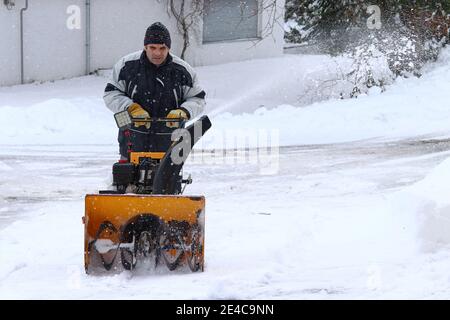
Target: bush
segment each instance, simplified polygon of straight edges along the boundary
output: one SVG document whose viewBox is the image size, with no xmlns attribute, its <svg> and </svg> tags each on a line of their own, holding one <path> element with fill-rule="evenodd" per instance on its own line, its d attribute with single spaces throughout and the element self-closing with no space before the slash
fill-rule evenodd
<svg viewBox="0 0 450 320">
<path fill-rule="evenodd" d="M 340 1 L 318 0 L 286 0 L 286 41 L 297 43 L 309 42 L 318 44 L 325 52 L 333 55 L 346 54 L 351 55 L 355 60 L 355 72 L 364 70 L 368 85 L 377 84 L 377 80 L 371 78 L 372 69 L 368 68 L 360 68 L 362 63 L 367 65 L 369 60 L 375 56 L 384 56 L 394 77 L 415 75 L 420 77 L 420 69 L 427 62 L 436 59 L 441 48 L 449 42 L 450 13 L 450 0 L 437 1 L 425 0 L 421 1 L 387 0 L 344 0 Z M 377 19 L 377 13 L 370 5 L 376 5 L 379 9 L 379 26 L 375 23 Z"/>
</svg>

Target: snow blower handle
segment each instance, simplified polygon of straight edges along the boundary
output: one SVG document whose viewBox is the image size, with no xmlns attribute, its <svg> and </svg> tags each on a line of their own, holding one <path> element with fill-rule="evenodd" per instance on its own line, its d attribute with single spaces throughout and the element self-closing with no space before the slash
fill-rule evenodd
<svg viewBox="0 0 450 320">
<path fill-rule="evenodd" d="M 128 111 L 126 110 L 114 114 L 115 121 L 119 129 L 130 129 L 134 123 L 138 122 L 147 124 L 148 123 L 166 122 L 179 123 L 173 127 L 180 128 L 184 127 L 184 122 L 187 121 L 183 118 L 165 118 L 167 117 L 159 118 L 154 117 L 146 118 L 132 118 Z"/>
<path fill-rule="evenodd" d="M 187 158 L 196 142 L 198 142 L 203 135 L 210 129 L 212 125 L 208 116 L 204 115 L 184 129 L 180 129 L 181 136 L 176 140 L 172 144 L 165 154 L 155 174 L 152 190 L 152 194 L 175 194 L 177 180 L 180 172 Z M 182 154 L 181 158 L 176 156 L 181 154 Z"/>
</svg>

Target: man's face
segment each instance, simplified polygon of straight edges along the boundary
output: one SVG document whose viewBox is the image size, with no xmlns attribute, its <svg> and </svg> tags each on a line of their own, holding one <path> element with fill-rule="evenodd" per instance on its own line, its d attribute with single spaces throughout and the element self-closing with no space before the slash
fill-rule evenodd
<svg viewBox="0 0 450 320">
<path fill-rule="evenodd" d="M 162 64 L 165 60 L 166 59 L 169 52 L 169 48 L 164 44 L 149 44 L 144 47 L 146 52 L 146 54 L 151 63 L 158 66 Z"/>
</svg>

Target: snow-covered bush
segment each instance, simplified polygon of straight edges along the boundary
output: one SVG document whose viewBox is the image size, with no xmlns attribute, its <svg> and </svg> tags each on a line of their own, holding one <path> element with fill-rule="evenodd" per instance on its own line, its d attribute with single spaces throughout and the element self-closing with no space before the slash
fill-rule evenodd
<svg viewBox="0 0 450 320">
<path fill-rule="evenodd" d="M 327 0 L 286 0 L 286 40 L 290 42 L 303 43 L 307 42 L 317 44 L 324 52 L 334 55 L 345 55 L 353 58 L 354 62 L 352 68 L 345 75 L 353 85 L 352 92 L 346 94 L 352 97 L 357 97 L 360 92 L 364 92 L 373 86 L 383 87 L 398 76 L 420 76 L 420 70 L 425 63 L 436 59 L 442 47 L 449 42 L 450 13 L 450 1 L 432 1 L 372 0 L 368 1 L 358 0 L 331 1 Z M 391 72 L 377 72 L 373 66 L 378 65 L 383 59 Z"/>
</svg>

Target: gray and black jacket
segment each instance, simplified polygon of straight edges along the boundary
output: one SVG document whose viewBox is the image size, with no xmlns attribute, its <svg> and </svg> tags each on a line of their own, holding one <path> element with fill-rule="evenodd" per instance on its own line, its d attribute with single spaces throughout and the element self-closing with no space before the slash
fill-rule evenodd
<svg viewBox="0 0 450 320">
<path fill-rule="evenodd" d="M 107 107 L 114 113 L 125 110 L 134 102 L 140 105 L 153 117 L 165 117 L 171 110 L 178 109 L 182 109 L 188 113 L 189 118 L 193 118 L 202 113 L 205 105 L 205 92 L 200 86 L 195 72 L 191 66 L 181 59 L 173 55 L 169 54 L 165 62 L 158 67 L 152 64 L 148 59 L 145 51 L 140 51 L 128 55 L 120 59 L 113 69 L 112 76 L 105 89 L 104 96 L 104 100 Z"/>
</svg>

